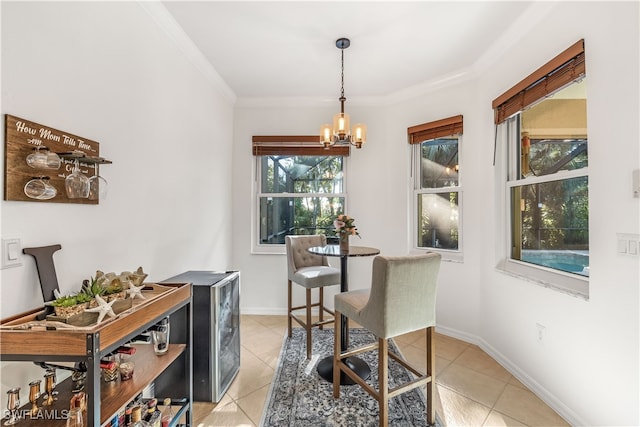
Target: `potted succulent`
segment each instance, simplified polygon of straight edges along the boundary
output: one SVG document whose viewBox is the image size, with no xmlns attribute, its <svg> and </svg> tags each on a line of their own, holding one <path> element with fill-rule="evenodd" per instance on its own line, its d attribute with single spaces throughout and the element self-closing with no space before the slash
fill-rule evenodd
<svg viewBox="0 0 640 427">
<path fill-rule="evenodd" d="M 66 318 L 82 313 L 86 308 L 90 308 L 90 303 L 95 300 L 91 297 L 81 292 L 80 293 L 72 295 L 58 297 L 58 298 L 50 303 L 54 308 L 55 315 L 59 317 Z"/>
</svg>

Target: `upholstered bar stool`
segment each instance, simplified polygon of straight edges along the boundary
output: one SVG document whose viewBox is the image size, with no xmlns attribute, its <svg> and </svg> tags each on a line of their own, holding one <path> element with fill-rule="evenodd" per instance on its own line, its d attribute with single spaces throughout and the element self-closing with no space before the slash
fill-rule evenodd
<svg viewBox="0 0 640 427">
<path fill-rule="evenodd" d="M 388 403 L 389 399 L 417 387 L 426 385 L 427 393 L 427 422 L 432 426 L 435 422 L 435 410 L 433 401 L 435 394 L 435 345 L 434 340 L 436 285 L 441 259 L 440 254 L 430 253 L 419 255 L 394 257 L 378 256 L 373 260 L 372 283 L 371 289 L 351 291 L 335 295 L 335 318 L 340 319 L 343 314 L 374 334 L 378 340 L 374 343 L 342 352 L 337 344 L 334 348 L 333 394 L 336 399 L 340 396 L 340 371 L 344 372 L 379 402 L 379 426 L 388 426 Z M 389 350 L 388 339 L 410 332 L 426 329 L 427 356 L 426 373 L 422 373 L 398 355 Z M 376 349 L 378 350 L 378 390 L 364 381 L 343 362 L 345 358 Z M 415 379 L 389 390 L 388 382 L 388 368 L 389 356 L 416 375 Z M 341 343 L 341 327 L 335 326 L 335 343 Z"/>
<path fill-rule="evenodd" d="M 319 327 L 321 330 L 324 325 L 334 322 L 333 312 L 324 306 L 324 286 L 340 285 L 340 270 L 330 266 L 326 257 L 309 253 L 308 248 L 318 246 L 326 246 L 326 237 L 322 235 L 306 235 L 304 236 L 285 236 L 288 270 L 288 336 L 291 337 L 292 329 L 292 319 L 297 322 L 306 330 L 306 341 L 307 359 L 311 358 L 312 348 L 312 328 Z M 292 306 L 292 283 L 296 283 L 305 288 L 306 292 L 306 305 Z M 318 302 L 312 304 L 311 291 L 314 287 L 319 289 Z M 311 311 L 313 307 L 318 307 L 318 321 L 313 323 Z M 306 310 L 305 320 L 298 316 L 295 312 L 302 309 Z M 325 313 L 332 315 L 328 320 L 323 317 Z"/>
</svg>

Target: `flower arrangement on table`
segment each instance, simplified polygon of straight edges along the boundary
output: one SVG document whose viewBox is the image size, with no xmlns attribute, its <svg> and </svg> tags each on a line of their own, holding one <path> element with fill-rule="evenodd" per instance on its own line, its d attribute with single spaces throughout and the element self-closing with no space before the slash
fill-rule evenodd
<svg viewBox="0 0 640 427">
<path fill-rule="evenodd" d="M 349 236 L 355 235 L 361 237 L 355 225 L 355 219 L 345 214 L 340 214 L 334 221 L 334 225 L 336 234 L 339 238 L 340 242 L 348 242 Z"/>
</svg>

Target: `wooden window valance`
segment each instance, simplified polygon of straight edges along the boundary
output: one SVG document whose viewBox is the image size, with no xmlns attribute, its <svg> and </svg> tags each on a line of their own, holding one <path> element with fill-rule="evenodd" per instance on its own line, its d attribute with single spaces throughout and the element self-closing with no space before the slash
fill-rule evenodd
<svg viewBox="0 0 640 427">
<path fill-rule="evenodd" d="M 424 141 L 449 136 L 459 135 L 463 133 L 463 115 L 458 115 L 452 117 L 414 126 L 408 128 L 408 138 L 409 144 L 419 144 Z"/>
<path fill-rule="evenodd" d="M 494 120 L 496 124 L 501 123 L 513 115 L 567 85 L 586 76 L 584 44 L 584 39 L 580 40 L 494 100 L 491 105 L 494 110 Z"/>
<path fill-rule="evenodd" d="M 304 135 L 300 136 L 252 136 L 252 150 L 254 156 L 273 155 L 323 156 L 349 156 L 350 152 L 350 146 L 346 145 L 335 145 L 326 150 L 319 142 L 319 135 Z"/>
</svg>

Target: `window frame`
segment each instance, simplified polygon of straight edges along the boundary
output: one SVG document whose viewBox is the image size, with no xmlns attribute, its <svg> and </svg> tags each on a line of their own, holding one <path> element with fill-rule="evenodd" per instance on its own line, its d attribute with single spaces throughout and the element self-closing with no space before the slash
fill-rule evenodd
<svg viewBox="0 0 640 427">
<path fill-rule="evenodd" d="M 290 198 L 325 197 L 340 197 L 344 198 L 344 211 L 347 212 L 348 198 L 346 189 L 348 180 L 347 176 L 348 162 L 349 156 L 334 150 L 328 153 L 324 152 L 319 155 L 332 156 L 341 156 L 343 164 L 342 173 L 342 193 L 263 193 L 261 187 L 262 179 L 262 157 L 265 156 L 275 155 L 270 152 L 262 154 L 254 154 L 253 183 L 252 211 L 251 248 L 251 254 L 276 254 L 280 255 L 286 253 L 285 244 L 264 244 L 260 242 L 260 198 L 265 197 Z M 280 155 L 303 156 L 319 156 L 315 148 L 317 147 L 310 147 L 312 148 L 308 154 L 303 151 L 292 154 L 284 153 Z M 257 151 L 254 146 L 254 153 Z M 313 138 L 319 138 L 314 135 Z"/>
<path fill-rule="evenodd" d="M 511 117 L 496 127 L 496 138 L 502 141 L 497 148 L 501 154 L 497 157 L 502 160 L 495 165 L 501 173 L 496 173 L 496 185 L 501 188 L 498 194 L 502 194 L 501 202 L 502 206 L 502 217 L 497 217 L 495 225 L 501 246 L 497 253 L 496 269 L 501 272 L 536 284 L 551 289 L 588 300 L 589 292 L 589 277 L 578 275 L 512 258 L 512 213 L 511 192 L 513 187 L 527 185 L 538 182 L 545 182 L 561 180 L 585 176 L 589 178 L 588 167 L 567 171 L 561 171 L 548 175 L 509 180 L 517 173 L 517 158 L 518 150 L 508 150 L 508 144 L 520 141 L 520 128 L 518 123 L 519 115 Z"/>
<path fill-rule="evenodd" d="M 411 144 L 412 185 L 411 192 L 411 239 L 410 239 L 412 250 L 418 252 L 431 251 L 440 253 L 445 261 L 455 261 L 460 262 L 464 261 L 463 252 L 464 243 L 463 222 L 463 154 L 461 148 L 464 140 L 463 129 L 463 116 L 459 115 L 408 128 L 409 145 Z M 421 224 L 419 212 L 419 199 L 422 194 L 444 194 L 447 193 L 458 193 L 458 249 L 448 249 L 419 246 L 419 228 Z M 434 188 L 422 188 L 422 178 L 421 163 L 422 158 L 421 149 L 423 143 L 440 139 L 453 139 L 457 139 L 458 153 L 458 176 L 457 185 Z"/>
<path fill-rule="evenodd" d="M 541 101 L 547 97 L 586 77 L 585 44 L 584 39 L 580 39 L 492 101 L 492 107 L 494 111 L 495 137 L 494 159 L 497 159 L 495 178 L 495 189 L 502 205 L 496 216 L 495 228 L 498 235 L 502 234 L 497 242 L 496 249 L 496 266 L 497 270 L 549 288 L 588 300 L 589 292 L 589 277 L 575 274 L 513 259 L 511 250 L 512 238 L 512 210 L 510 177 L 515 176 L 512 169 L 517 163 L 508 158 L 509 153 L 516 150 L 507 151 L 507 144 L 520 142 L 519 116 L 521 112 Z M 579 174 L 588 178 L 588 167 L 579 169 L 580 172 L 568 171 L 557 172 L 552 176 L 575 177 Z M 533 178 L 517 180 L 519 186 L 533 182 Z"/>
</svg>

